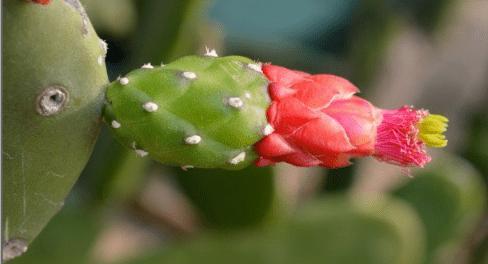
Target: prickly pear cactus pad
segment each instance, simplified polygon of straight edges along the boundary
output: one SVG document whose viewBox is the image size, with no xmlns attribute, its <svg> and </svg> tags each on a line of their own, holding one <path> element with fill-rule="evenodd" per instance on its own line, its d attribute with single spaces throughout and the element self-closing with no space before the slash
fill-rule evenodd
<svg viewBox="0 0 488 264">
<path fill-rule="evenodd" d="M 55 0 L 46 5 L 41 5 L 31 1 L 5 0 L 3 4 L 3 77 L 2 87 L 3 121 L 3 211 L 2 242 L 4 259 L 12 258 L 22 253 L 55 213 L 63 206 L 63 202 L 75 181 L 89 158 L 101 124 L 101 109 L 103 102 L 103 87 L 108 81 L 104 61 L 106 50 L 104 42 L 100 40 L 94 31 L 78 0 Z"/>
<path fill-rule="evenodd" d="M 147 64 L 110 84 L 107 91 L 104 118 L 120 141 L 128 147 L 133 148 L 136 154 L 142 156 L 148 155 L 163 163 L 188 168 L 194 167 L 211 168 L 239 169 L 249 165 L 257 159 L 252 147 L 262 137 L 267 123 L 265 112 L 270 102 L 266 91 L 268 83 L 260 70 L 260 66 L 250 59 L 236 56 L 216 57 L 211 54 L 203 56 L 187 56 L 166 65 L 154 67 Z"/>
</svg>

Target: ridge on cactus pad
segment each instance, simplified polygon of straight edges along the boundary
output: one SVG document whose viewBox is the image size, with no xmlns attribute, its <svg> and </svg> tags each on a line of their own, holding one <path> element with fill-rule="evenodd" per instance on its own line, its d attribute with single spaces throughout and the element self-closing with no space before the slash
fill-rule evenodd
<svg viewBox="0 0 488 264">
<path fill-rule="evenodd" d="M 257 166 L 264 166 L 283 161 L 298 166 L 322 166 L 328 168 L 338 168 L 350 165 L 352 158 L 372 156 L 379 160 L 406 167 L 422 167 L 431 160 L 425 147 L 444 147 L 448 143 L 443 134 L 447 127 L 447 118 L 439 115 L 432 115 L 426 110 L 405 106 L 395 110 L 379 109 L 366 100 L 355 95 L 360 90 L 347 80 L 338 76 L 326 74 L 313 75 L 269 64 L 262 65 L 244 57 L 218 57 L 214 51 L 203 56 L 187 56 L 167 65 L 155 68 L 146 65 L 111 84 L 108 89 L 105 119 L 121 142 L 135 151 L 140 156 L 148 155 L 165 164 L 181 166 L 186 169 L 194 167 L 211 168 L 240 169 L 254 161 Z"/>
</svg>

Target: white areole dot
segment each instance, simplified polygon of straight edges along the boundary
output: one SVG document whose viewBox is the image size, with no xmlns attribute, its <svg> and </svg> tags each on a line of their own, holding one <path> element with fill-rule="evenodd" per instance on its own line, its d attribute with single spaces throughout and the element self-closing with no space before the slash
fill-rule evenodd
<svg viewBox="0 0 488 264">
<path fill-rule="evenodd" d="M 202 138 L 198 135 L 195 135 L 191 136 L 185 138 L 185 143 L 188 144 L 192 145 L 199 144 L 201 142 Z"/>
<path fill-rule="evenodd" d="M 247 64 L 247 67 L 255 71 L 260 72 L 262 73 L 262 69 L 261 64 L 253 63 L 249 63 L 251 64 Z"/>
<path fill-rule="evenodd" d="M 104 61 L 104 56 L 100 55 L 99 55 L 97 59 L 97 61 L 99 65 L 103 65 Z"/>
<path fill-rule="evenodd" d="M 148 152 L 145 151 L 141 149 L 135 149 L 135 153 L 136 151 L 137 156 L 142 157 L 144 157 L 148 155 Z"/>
<path fill-rule="evenodd" d="M 264 127 L 263 132 L 263 134 L 266 136 L 272 134 L 274 132 L 274 128 L 269 124 L 268 124 Z"/>
<path fill-rule="evenodd" d="M 245 152 L 241 152 L 230 160 L 229 161 L 230 164 L 235 165 L 236 165 L 241 162 L 245 160 L 246 154 Z"/>
<path fill-rule="evenodd" d="M 157 111 L 159 107 L 158 106 L 156 103 L 152 102 L 147 102 L 143 104 L 143 107 L 145 111 L 149 112 L 153 112 Z"/>
<path fill-rule="evenodd" d="M 111 122 L 111 126 L 116 129 L 121 127 L 121 125 L 118 121 L 114 120 Z"/>
<path fill-rule="evenodd" d="M 127 85 L 129 83 L 129 79 L 127 77 L 123 77 L 119 79 L 119 81 L 121 85 Z"/>
<path fill-rule="evenodd" d="M 232 97 L 228 98 L 228 103 L 231 107 L 238 108 L 242 108 L 244 104 L 244 103 L 241 98 L 237 97 Z"/>
<path fill-rule="evenodd" d="M 182 75 L 184 78 L 189 79 L 196 79 L 197 77 L 196 73 L 192 72 L 183 72 Z"/>
<path fill-rule="evenodd" d="M 104 55 L 106 55 L 108 50 L 108 45 L 104 40 L 100 39 L 99 41 L 100 41 L 99 43 Z"/>
<path fill-rule="evenodd" d="M 206 56 L 213 57 L 218 57 L 218 55 L 215 49 L 211 49 L 209 50 L 206 46 L 206 51 L 204 55 Z"/>
<path fill-rule="evenodd" d="M 151 63 L 148 63 L 144 64 L 140 67 L 143 69 L 153 69 L 154 68 L 152 64 Z"/>
<path fill-rule="evenodd" d="M 181 165 L 181 169 L 184 171 L 188 171 L 186 170 L 191 169 L 195 167 L 192 165 L 183 165 L 182 167 Z"/>
</svg>

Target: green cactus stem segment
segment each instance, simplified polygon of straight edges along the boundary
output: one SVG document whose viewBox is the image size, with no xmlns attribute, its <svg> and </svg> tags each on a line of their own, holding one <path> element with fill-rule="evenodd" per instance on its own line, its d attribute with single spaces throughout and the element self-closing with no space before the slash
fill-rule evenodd
<svg viewBox="0 0 488 264">
<path fill-rule="evenodd" d="M 25 0 L 2 0 L 3 14 L 2 18 L 3 30 L 3 76 L 2 95 L 3 119 L 2 133 L 3 157 L 2 184 L 3 188 L 2 241 L 4 258 L 13 257 L 21 254 L 55 214 L 63 207 L 65 199 L 89 159 L 101 125 L 101 112 L 104 100 L 104 87 L 108 82 L 106 68 L 98 62 L 106 55 L 106 46 L 93 29 L 78 0 L 34 1 L 40 3 L 50 3 L 44 7 Z"/>
<path fill-rule="evenodd" d="M 113 82 L 107 88 L 104 118 L 119 141 L 124 145 L 134 150 L 139 157 L 149 156 L 167 165 L 179 166 L 185 169 L 196 167 L 201 168 L 241 169 L 253 163 L 257 157 L 252 146 L 263 137 L 265 132 L 269 131 L 265 114 L 270 102 L 267 91 L 268 81 L 261 72 L 261 65 L 247 58 L 237 56 L 219 57 L 212 49 L 202 56 L 188 56 L 161 67 L 155 67 L 150 64 L 146 64 Z"/>
</svg>

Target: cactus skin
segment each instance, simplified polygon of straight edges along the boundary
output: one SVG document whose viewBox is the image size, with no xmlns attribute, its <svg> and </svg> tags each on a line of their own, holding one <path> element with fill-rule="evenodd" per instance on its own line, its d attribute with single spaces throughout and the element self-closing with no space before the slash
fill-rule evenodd
<svg viewBox="0 0 488 264">
<path fill-rule="evenodd" d="M 77 0 L 53 1 L 48 5 L 42 6 L 27 1 L 7 0 L 2 2 L 4 12 L 3 17 L 4 32 L 3 61 L 4 76 L 3 83 L 3 162 L 3 233 L 2 242 L 6 245 L 8 241 L 16 239 L 26 244 L 33 240 L 50 219 L 61 208 L 68 193 L 89 158 L 101 124 L 100 116 L 103 103 L 103 87 L 108 81 L 103 59 L 106 51 L 103 44 L 96 34 Z"/>
<path fill-rule="evenodd" d="M 262 136 L 266 121 L 265 112 L 269 102 L 267 94 L 267 81 L 259 70 L 251 66 L 260 66 L 248 58 L 234 56 L 224 57 L 202 56 L 188 56 L 161 67 L 152 68 L 149 64 L 110 84 L 107 91 L 107 104 L 104 111 L 104 119 L 111 127 L 117 138 L 126 146 L 134 149 L 139 156 L 149 155 L 164 164 L 180 166 L 187 168 L 193 167 L 206 168 L 240 169 L 252 163 L 257 157 L 251 148 Z"/>
</svg>

